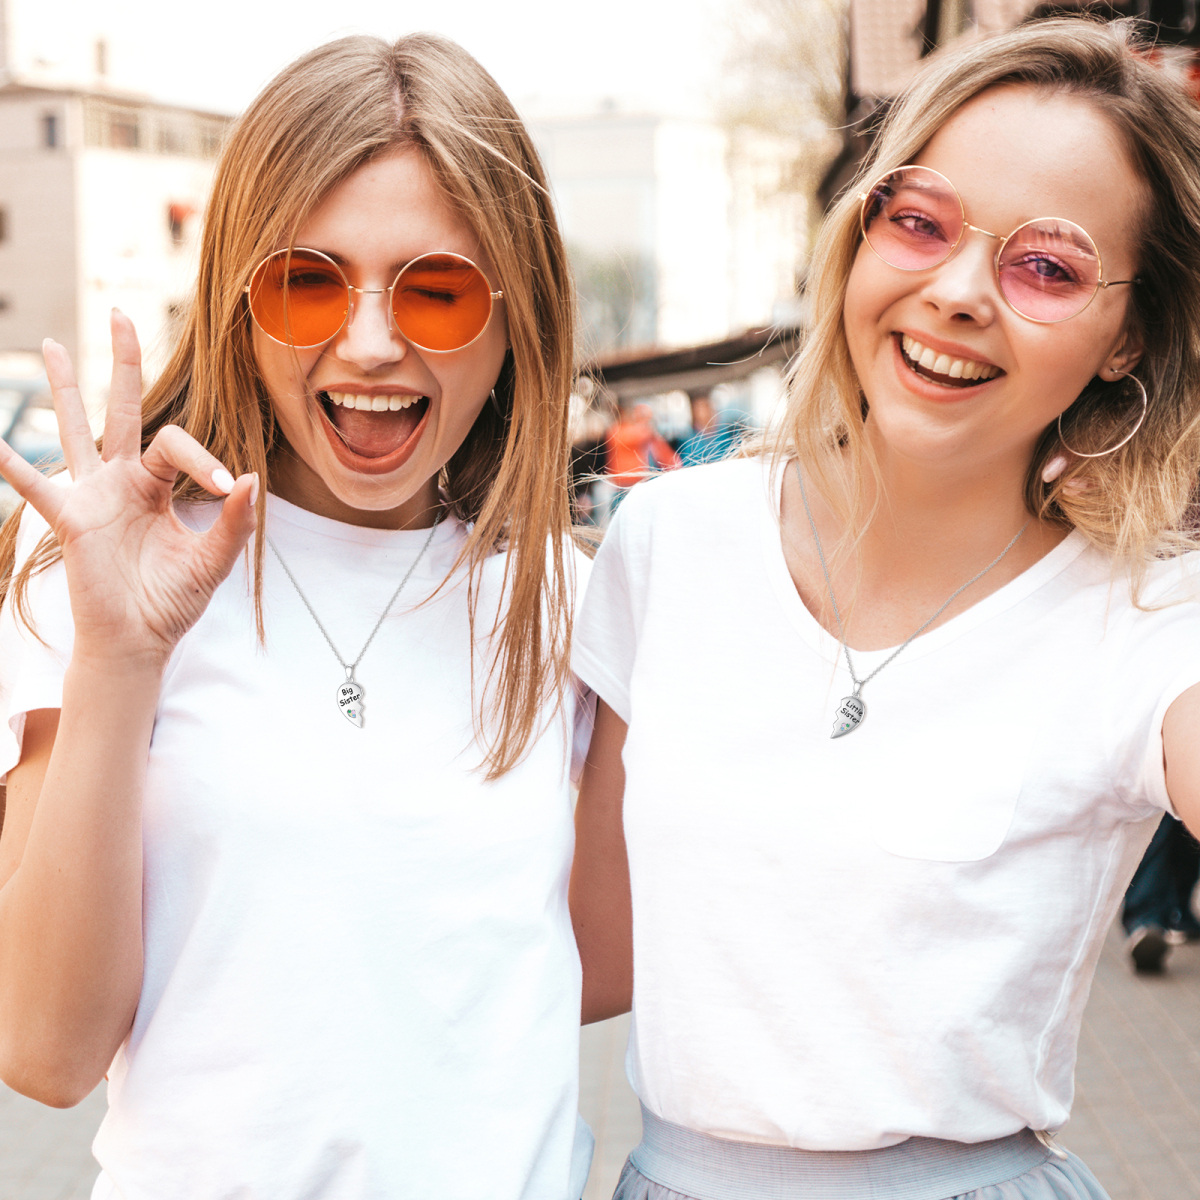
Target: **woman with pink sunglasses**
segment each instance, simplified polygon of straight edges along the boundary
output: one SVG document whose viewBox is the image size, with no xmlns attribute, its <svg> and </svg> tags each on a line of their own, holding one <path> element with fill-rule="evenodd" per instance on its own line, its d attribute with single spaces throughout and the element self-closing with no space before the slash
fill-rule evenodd
<svg viewBox="0 0 1200 1200">
<path fill-rule="evenodd" d="M 1127 882 L 1164 809 L 1200 828 L 1200 555 L 1181 522 L 1200 473 L 1200 121 L 1183 87 L 1150 62 L 1130 25 L 1060 20 L 1037 23 L 931 61 L 888 117 L 858 180 L 829 213 L 810 280 L 813 326 L 793 371 L 782 425 L 748 457 L 667 476 L 634 490 L 600 550 L 575 636 L 575 669 L 602 699 L 579 804 L 572 904 L 584 966 L 585 1020 L 634 1009 L 628 1064 L 646 1127 L 616 1191 L 620 1200 L 863 1200 L 1046 1200 L 1105 1196 L 1092 1174 L 1052 1138 L 1069 1114 L 1077 1036 L 1091 975 Z"/>
<path fill-rule="evenodd" d="M 418 34 L 393 43 L 354 37 L 312 51 L 274 79 L 230 132 L 207 209 L 196 297 L 169 365 L 143 396 L 133 325 L 113 314 L 114 371 L 102 442 L 95 444 L 62 346 L 45 346 L 68 472 L 47 480 L 0 443 L 0 471 L 28 503 L 0 535 L 0 771 L 8 803 L 0 847 L 0 1078 L 46 1104 L 74 1105 L 107 1075 L 109 1109 L 94 1146 L 102 1169 L 93 1200 L 561 1200 L 581 1193 L 589 1139 L 577 1139 L 579 968 L 567 907 L 572 733 L 589 715 L 573 688 L 565 649 L 582 560 L 570 539 L 568 418 L 574 312 L 569 270 L 538 155 L 511 104 L 481 66 L 452 42 Z"/>
</svg>

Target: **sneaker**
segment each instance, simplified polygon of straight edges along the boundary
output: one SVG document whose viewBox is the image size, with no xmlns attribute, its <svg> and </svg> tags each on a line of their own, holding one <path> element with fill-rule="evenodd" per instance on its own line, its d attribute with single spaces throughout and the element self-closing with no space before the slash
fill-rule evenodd
<svg viewBox="0 0 1200 1200">
<path fill-rule="evenodd" d="M 1140 974 L 1157 974 L 1162 973 L 1165 961 L 1170 949 L 1164 930 L 1157 925 L 1144 925 L 1132 930 L 1126 943 L 1126 948 L 1132 959 L 1135 971 Z"/>
</svg>

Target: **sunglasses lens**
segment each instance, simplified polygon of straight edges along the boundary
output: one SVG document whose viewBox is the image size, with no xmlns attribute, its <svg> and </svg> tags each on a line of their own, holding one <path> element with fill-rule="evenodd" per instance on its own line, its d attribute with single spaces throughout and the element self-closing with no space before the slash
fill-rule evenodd
<svg viewBox="0 0 1200 1200">
<path fill-rule="evenodd" d="M 283 251 L 269 256 L 257 269 L 251 281 L 249 296 L 252 315 L 262 331 L 278 342 L 299 347 L 319 346 L 336 335 L 346 320 L 349 303 L 349 293 L 344 279 L 335 264 L 323 256 L 307 250 Z"/>
<path fill-rule="evenodd" d="M 1085 308 L 1095 294 L 1100 277 L 1099 257 L 1091 238 L 1082 228 L 1067 220 L 1047 219 L 1028 223 L 1014 232 L 1005 243 L 997 267 L 1000 287 L 1006 299 L 1017 312 L 1035 321 L 1054 322 L 1074 316 Z"/>
<path fill-rule="evenodd" d="M 957 193 L 944 177 L 928 168 L 910 166 L 895 171 L 876 183 L 863 201 L 861 217 L 863 233 L 872 250 L 886 263 L 903 270 L 919 270 L 935 266 L 948 257 L 961 236 L 964 219 L 962 205 Z"/>
<path fill-rule="evenodd" d="M 397 279 L 392 291 L 392 308 L 397 327 L 409 341 L 421 348 L 436 351 L 456 350 L 466 346 L 480 335 L 488 322 L 492 305 L 491 287 L 481 271 L 470 261 L 455 254 L 438 254 L 423 255 L 408 265 Z"/>
</svg>

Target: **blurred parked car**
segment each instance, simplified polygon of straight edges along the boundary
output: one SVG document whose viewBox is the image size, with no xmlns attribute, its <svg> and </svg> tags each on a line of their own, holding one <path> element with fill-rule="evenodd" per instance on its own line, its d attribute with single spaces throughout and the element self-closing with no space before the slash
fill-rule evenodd
<svg viewBox="0 0 1200 1200">
<path fill-rule="evenodd" d="M 32 378 L 0 378 L 0 436 L 28 461 L 40 467 L 52 465 L 62 459 L 55 415 L 51 406 L 48 383 L 44 375 Z M 4 481 L 0 479 L 0 518 L 7 516 L 19 501 L 16 495 Z"/>
</svg>

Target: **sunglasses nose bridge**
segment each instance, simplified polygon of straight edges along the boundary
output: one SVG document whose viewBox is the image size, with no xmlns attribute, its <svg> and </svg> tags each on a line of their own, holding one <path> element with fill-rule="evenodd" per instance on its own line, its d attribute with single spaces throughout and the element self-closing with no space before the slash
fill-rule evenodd
<svg viewBox="0 0 1200 1200">
<path fill-rule="evenodd" d="M 346 319 L 342 327 L 343 331 L 347 330 L 356 317 L 356 297 L 361 296 L 384 296 L 388 298 L 384 305 L 386 312 L 385 320 L 390 340 L 395 341 L 398 335 L 407 342 L 406 336 L 398 324 L 391 299 L 395 286 L 395 282 L 387 288 L 366 289 L 358 287 L 345 281 L 348 299 Z"/>
</svg>

